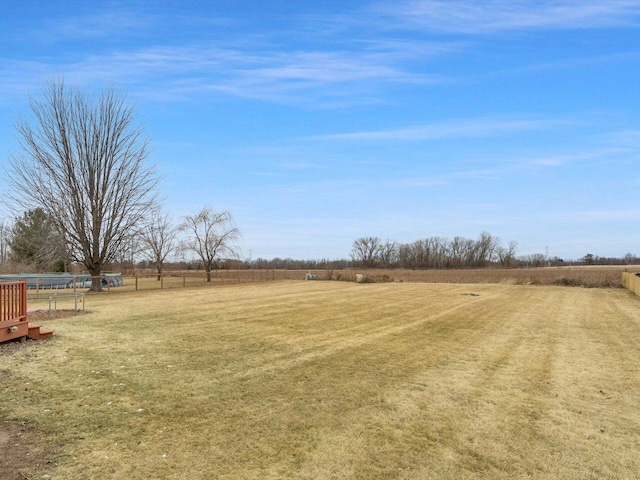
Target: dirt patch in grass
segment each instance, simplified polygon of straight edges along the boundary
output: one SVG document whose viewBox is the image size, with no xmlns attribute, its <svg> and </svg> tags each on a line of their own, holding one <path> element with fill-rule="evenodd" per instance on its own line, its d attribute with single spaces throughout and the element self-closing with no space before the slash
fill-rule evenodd
<svg viewBox="0 0 640 480">
<path fill-rule="evenodd" d="M 4 453 L 0 457 L 0 477 L 4 480 L 23 480 L 31 478 L 30 473 L 36 468 L 40 468 L 47 463 L 44 452 L 44 437 L 30 428 L 26 423 L 0 422 L 0 451 Z"/>
<path fill-rule="evenodd" d="M 19 339 L 0 343 L 0 356 L 13 355 L 17 351 L 21 349 L 27 348 L 28 345 L 27 342 L 21 343 Z M 0 385 L 2 382 L 0 376 Z"/>
<path fill-rule="evenodd" d="M 89 311 L 81 310 L 77 311 L 71 310 L 54 310 L 50 311 L 42 309 L 29 311 L 27 317 L 28 321 L 37 323 L 49 320 L 62 319 L 90 313 Z"/>
</svg>

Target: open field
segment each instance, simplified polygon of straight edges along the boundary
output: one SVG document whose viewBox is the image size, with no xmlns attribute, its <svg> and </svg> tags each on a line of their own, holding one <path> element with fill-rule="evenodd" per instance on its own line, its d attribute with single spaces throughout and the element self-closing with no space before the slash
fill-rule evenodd
<svg viewBox="0 0 640 480">
<path fill-rule="evenodd" d="M 448 283 L 496 283 L 520 285 L 546 285 L 600 287 L 621 287 L 622 271 L 640 272 L 640 266 L 630 265 L 624 266 L 578 266 L 523 268 L 438 269 L 414 270 L 378 270 L 374 269 L 361 272 L 370 277 L 375 281 L 380 281 L 386 278 L 394 281 L 413 282 Z"/>
<path fill-rule="evenodd" d="M 497 283 L 519 285 L 545 285 L 603 287 L 621 287 L 622 272 L 640 272 L 640 265 L 622 265 L 620 266 L 578 266 L 523 268 L 431 269 L 414 270 L 400 269 L 367 269 L 329 270 L 220 270 L 212 273 L 212 282 L 219 285 L 232 283 L 257 282 L 276 280 L 303 280 L 307 273 L 316 274 L 319 280 L 336 280 L 355 281 L 356 274 L 363 274 L 373 282 L 416 282 L 439 283 Z M 163 281 L 163 288 L 205 285 L 204 272 L 190 271 L 168 272 Z M 139 290 L 160 288 L 160 283 L 155 275 L 147 272 L 140 274 L 137 283 Z M 136 278 L 124 275 L 126 288 L 119 287 L 114 290 L 135 290 Z"/>
<path fill-rule="evenodd" d="M 494 283 L 600 287 L 620 287 L 622 271 L 640 272 L 640 265 L 584 266 L 513 268 L 490 268 L 462 269 L 458 268 L 410 270 L 406 269 L 374 269 L 322 270 L 220 270 L 213 273 L 213 281 L 220 284 L 225 283 L 292 279 L 303 280 L 308 272 L 316 275 L 321 280 L 340 280 L 355 281 L 355 275 L 360 273 L 377 282 L 386 281 L 409 282 L 450 283 Z M 172 273 L 177 276 L 167 280 L 171 286 L 180 286 L 182 280 L 179 275 L 185 275 L 187 284 L 195 285 L 204 283 L 204 276 L 203 272 L 186 271 Z M 148 273 L 139 280 L 141 289 L 158 287 L 156 278 Z M 129 277 L 126 282 L 130 286 L 135 282 Z"/>
<path fill-rule="evenodd" d="M 90 297 L 85 314 L 44 323 L 56 331 L 53 341 L 15 345 L 0 354 L 0 446 L 21 442 L 15 430 L 23 423 L 33 462 L 21 468 L 20 478 L 85 479 L 343 479 L 520 479 L 632 479 L 640 470 L 640 298 L 623 289 L 588 289 L 521 285 L 312 282 L 279 282 Z"/>
<path fill-rule="evenodd" d="M 363 274 L 368 282 L 376 283 L 393 282 L 460 283 L 492 283 L 518 285 L 550 285 L 584 287 L 622 287 L 622 272 L 640 272 L 640 265 L 625 265 L 623 266 L 582 266 L 523 268 L 435 269 L 417 270 L 395 269 L 302 270 L 282 270 L 264 269 L 230 270 L 225 269 L 213 271 L 211 282 L 206 282 L 206 274 L 202 271 L 187 270 L 177 271 L 168 270 L 159 277 L 150 271 L 137 271 L 135 275 L 123 274 L 124 286 L 105 288 L 106 293 L 112 293 L 227 285 L 231 284 L 265 282 L 277 280 L 304 280 L 308 273 L 316 275 L 319 280 L 327 280 L 356 281 L 356 274 Z M 46 300 L 50 297 L 67 295 L 72 289 L 33 288 L 28 290 L 28 296 L 32 299 Z M 89 289 L 78 287 L 77 291 L 84 293 Z"/>
</svg>

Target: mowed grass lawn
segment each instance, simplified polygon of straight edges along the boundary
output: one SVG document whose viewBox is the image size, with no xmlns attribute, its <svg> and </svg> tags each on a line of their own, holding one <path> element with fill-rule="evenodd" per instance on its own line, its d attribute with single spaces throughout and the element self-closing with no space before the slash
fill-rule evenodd
<svg viewBox="0 0 640 480">
<path fill-rule="evenodd" d="M 290 281 L 196 289 L 115 294 L 87 298 L 87 315 L 47 322 L 56 337 L 0 356 L 0 421 L 27 422 L 31 429 L 44 433 L 43 444 L 32 446 L 44 452 L 47 461 L 27 468 L 24 478 L 81 479 L 460 479 L 468 478 L 629 479 L 640 476 L 640 299 L 624 290 L 499 285 L 383 284 Z"/>
</svg>

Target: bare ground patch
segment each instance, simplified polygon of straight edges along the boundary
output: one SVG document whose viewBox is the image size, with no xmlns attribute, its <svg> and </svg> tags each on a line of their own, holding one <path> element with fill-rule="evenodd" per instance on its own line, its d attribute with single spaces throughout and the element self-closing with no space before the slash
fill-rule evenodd
<svg viewBox="0 0 640 480">
<path fill-rule="evenodd" d="M 42 322 L 50 320 L 62 319 L 90 313 L 89 311 L 81 310 L 76 311 L 67 309 L 63 310 L 53 310 L 49 311 L 44 309 L 39 309 L 28 312 L 28 321 L 37 323 Z"/>
<path fill-rule="evenodd" d="M 31 472 L 42 469 L 47 463 L 45 451 L 45 439 L 43 435 L 33 430 L 24 422 L 17 423 L 13 422 L 0 422 L 0 451 L 4 453 L 0 457 L 0 477 L 4 480 L 23 480 L 31 478 Z"/>
</svg>

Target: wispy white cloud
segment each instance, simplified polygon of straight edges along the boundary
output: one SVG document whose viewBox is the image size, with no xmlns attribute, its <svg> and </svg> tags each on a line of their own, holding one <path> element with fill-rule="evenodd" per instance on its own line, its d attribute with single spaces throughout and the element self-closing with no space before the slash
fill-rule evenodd
<svg viewBox="0 0 640 480">
<path fill-rule="evenodd" d="M 55 42 L 83 39 L 90 48 L 80 49 L 71 57 L 43 54 L 26 62 L 6 60 L 0 64 L 0 85 L 8 95 L 42 80 L 44 74 L 63 74 L 72 82 L 87 85 L 117 83 L 135 92 L 136 96 L 146 96 L 158 100 L 186 99 L 198 95 L 220 95 L 315 107 L 379 103 L 383 97 L 378 93 L 390 86 L 406 84 L 439 85 L 458 81 L 430 71 L 427 65 L 437 57 L 464 52 L 469 46 L 464 41 L 408 39 L 388 27 L 392 25 L 448 32 L 477 33 L 524 28 L 576 28 L 633 24 L 640 14 L 640 4 L 635 0 L 613 0 L 605 2 L 567 0 L 555 1 L 494 0 L 478 1 L 408 0 L 376 3 L 373 8 L 359 7 L 350 15 L 338 14 L 321 17 L 297 16 L 298 23 L 289 21 L 280 31 L 273 28 L 240 35 L 231 28 L 239 19 L 177 15 L 168 22 L 166 16 L 146 7 L 144 2 L 110 2 L 108 6 L 85 14 L 60 15 L 41 31 Z M 213 42 L 189 37 L 187 25 L 224 25 Z M 149 43 L 138 42 L 133 50 L 128 42 L 112 43 L 101 39 L 148 36 Z M 394 133 L 399 136 L 420 136 L 425 134 L 419 130 Z M 386 24 L 374 12 L 383 12 Z M 173 32 L 162 34 L 167 28 L 174 28 Z M 546 64 L 537 68 L 557 68 Z M 312 34 L 314 42 L 305 41 Z"/>
<path fill-rule="evenodd" d="M 585 68 L 595 69 L 596 68 L 610 68 L 610 66 L 616 64 L 623 65 L 640 61 L 640 51 L 627 51 L 601 55 L 584 56 L 562 59 L 548 62 L 532 63 L 485 71 L 481 73 L 475 73 L 458 79 L 459 82 L 476 83 L 481 81 L 498 77 L 520 77 L 528 75 L 551 72 L 560 72 L 564 70 L 577 70 Z"/>
<path fill-rule="evenodd" d="M 31 41 L 39 37 L 40 42 L 53 47 L 50 52 L 43 48 L 26 63 L 16 61 L 9 67 L 8 62 L 0 62 L 0 86 L 30 84 L 32 76 L 42 80 L 42 72 L 64 75 L 71 82 L 89 86 L 116 83 L 139 94 L 158 100 L 172 100 L 190 98 L 196 95 L 220 95 L 316 107 L 380 103 L 380 91 L 390 85 L 413 84 L 424 85 L 448 83 L 448 79 L 423 68 L 436 57 L 453 53 L 465 48 L 463 42 L 412 39 L 411 41 L 392 35 L 385 35 L 379 27 L 364 19 L 367 15 L 363 8 L 360 15 L 331 15 L 320 17 L 306 17 L 300 14 L 278 26 L 259 25 L 257 30 L 248 29 L 249 20 L 187 14 L 167 18 L 168 10 L 149 8 L 145 2 L 113 1 L 82 14 L 64 11 L 26 36 Z M 217 27 L 214 35 L 189 34 L 190 26 L 199 25 L 194 31 L 201 32 L 204 24 Z M 55 51 L 53 46 L 79 40 L 78 49 Z"/>
<path fill-rule="evenodd" d="M 172 14 L 169 22 L 166 13 L 149 2 L 143 1 L 121 0 L 111 0 L 97 3 L 90 9 L 66 9 L 61 5 L 54 17 L 44 19 L 42 25 L 27 27 L 27 32 L 34 37 L 43 39 L 54 44 L 62 42 L 82 40 L 83 41 L 135 38 L 139 38 L 158 35 L 171 30 L 180 30 L 184 33 L 204 27 L 211 28 L 222 28 L 233 27 L 237 22 L 230 18 L 186 14 L 180 9 Z"/>
<path fill-rule="evenodd" d="M 565 166 L 565 165 L 592 160 L 605 159 L 629 153 L 631 151 L 627 148 L 602 148 L 571 154 L 560 154 L 537 157 L 526 161 L 525 163 L 532 166 L 553 167 Z"/>
<path fill-rule="evenodd" d="M 445 82 L 440 76 L 412 73 L 395 58 L 387 46 L 387 51 L 308 51 L 286 52 L 264 48 L 244 49 L 240 46 L 222 46 L 210 43 L 156 46 L 98 54 L 91 54 L 79 59 L 58 58 L 51 62 L 46 58 L 24 62 L 15 61 L 0 68 L 0 80 L 3 84 L 17 87 L 34 77 L 42 79 L 42 72 L 62 74 L 72 83 L 90 85 L 114 82 L 156 99 L 177 99 L 206 94 L 219 94 L 277 102 L 312 105 L 332 102 L 370 103 L 376 90 L 388 84 L 409 83 L 433 84 Z"/>
<path fill-rule="evenodd" d="M 125 33 L 131 34 L 142 30 L 146 30 L 154 25 L 153 17 L 146 15 L 140 15 L 130 10 L 128 11 L 119 10 L 117 11 L 106 10 L 98 13 L 94 13 L 89 15 L 75 16 L 71 16 L 53 21 L 50 27 L 46 29 L 46 34 L 49 39 L 54 40 L 63 40 L 85 38 L 103 38 L 115 35 L 121 35 Z"/>
<path fill-rule="evenodd" d="M 26 93 L 30 92 L 32 93 L 38 88 L 38 84 L 45 78 L 53 73 L 50 66 L 44 63 L 35 61 L 18 61 L 6 59 L 0 62 L 0 104 L 7 103 L 23 95 L 20 99 L 22 102 L 26 97 Z"/>
<path fill-rule="evenodd" d="M 612 222 L 640 221 L 640 210 L 636 209 L 612 209 L 606 210 L 602 210 L 576 210 L 564 212 L 552 213 L 546 213 L 543 217 L 557 221 L 573 223 Z"/>
<path fill-rule="evenodd" d="M 496 136 L 521 131 L 548 129 L 578 124 L 579 122 L 572 120 L 540 118 L 495 118 L 488 117 L 462 120 L 388 130 L 366 131 L 333 134 L 310 137 L 311 140 L 377 141 L 418 141 L 457 138 L 467 138 Z"/>
<path fill-rule="evenodd" d="M 280 168 L 288 170 L 316 170 L 320 169 L 320 165 L 310 162 L 299 161 L 301 162 L 288 162 L 279 164 Z"/>
<path fill-rule="evenodd" d="M 606 139 L 609 143 L 623 147 L 627 147 L 634 148 L 637 152 L 640 148 L 640 129 L 629 129 L 621 131 L 612 133 L 607 135 Z"/>
<path fill-rule="evenodd" d="M 485 166 L 469 167 L 478 163 L 481 159 L 473 159 L 452 165 L 449 169 L 443 172 L 409 177 L 386 178 L 378 180 L 376 184 L 377 188 L 397 189 L 435 187 L 448 185 L 469 180 L 494 182 L 506 178 L 511 178 L 515 175 L 526 175 L 542 169 L 566 167 L 595 160 L 609 162 L 613 159 L 628 153 L 629 149 L 615 148 L 600 148 L 602 149 L 580 151 L 572 154 L 514 158 L 484 158 L 481 163 Z"/>
<path fill-rule="evenodd" d="M 522 169 L 522 167 L 513 165 L 500 165 L 496 166 L 481 169 L 472 169 L 464 168 L 440 174 L 428 176 L 420 176 L 416 177 L 399 179 L 398 181 L 391 181 L 387 182 L 388 187 L 403 188 L 419 188 L 441 186 L 449 185 L 456 182 L 467 180 L 495 180 Z"/>
<path fill-rule="evenodd" d="M 431 31 L 464 34 L 482 34 L 513 30 L 532 29 L 540 30 L 601 28 L 616 26 L 637 26 L 640 22 L 640 5 L 637 0 L 543 0 L 539 1 L 525 0 L 410 0 L 401 2 L 379 3 L 377 9 L 387 15 L 399 19 L 405 27 L 426 29 Z"/>
</svg>

